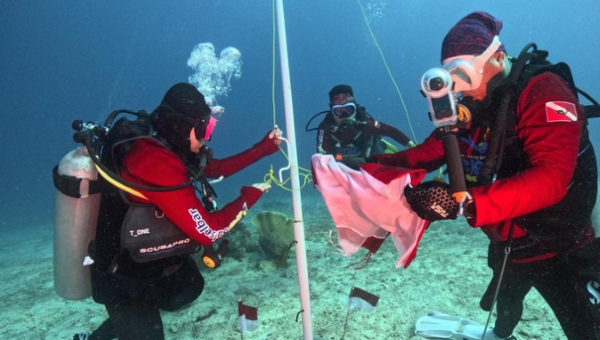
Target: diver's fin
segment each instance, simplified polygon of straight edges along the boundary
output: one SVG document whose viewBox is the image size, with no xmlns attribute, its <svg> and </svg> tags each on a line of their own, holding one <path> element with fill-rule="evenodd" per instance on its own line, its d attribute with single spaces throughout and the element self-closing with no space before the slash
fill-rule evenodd
<svg viewBox="0 0 600 340">
<path fill-rule="evenodd" d="M 424 338 L 439 339 L 479 340 L 481 340 L 484 326 L 477 323 L 471 320 L 434 311 L 418 319 L 415 328 L 415 334 Z M 498 339 L 493 333 L 492 328 L 488 327 L 485 334 L 484 340 L 491 340 Z"/>
</svg>

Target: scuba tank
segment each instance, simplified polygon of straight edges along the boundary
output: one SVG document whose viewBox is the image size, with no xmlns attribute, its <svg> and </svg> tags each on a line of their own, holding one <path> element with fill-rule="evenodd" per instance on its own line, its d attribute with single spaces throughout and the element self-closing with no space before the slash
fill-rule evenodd
<svg viewBox="0 0 600 340">
<path fill-rule="evenodd" d="M 56 188 L 53 263 L 54 261 L 54 288 L 58 295 L 66 299 L 75 300 L 84 299 L 91 296 L 90 268 L 83 264 L 89 242 L 94 238 L 100 203 L 100 195 L 97 186 L 98 173 L 85 147 L 80 146 L 67 154 L 54 169 L 53 174 L 54 183 Z"/>
<path fill-rule="evenodd" d="M 90 150 L 96 151 L 105 138 L 98 137 L 106 134 L 114 119 L 119 113 L 141 114 L 126 110 L 117 110 L 110 115 L 104 127 L 91 122 L 85 123 L 79 120 L 73 121 L 72 128 L 77 131 L 73 136 L 75 142 L 83 144 L 66 154 L 53 170 L 53 181 L 56 189 L 53 261 L 54 271 L 54 288 L 58 295 L 68 300 L 80 300 L 92 296 L 89 264 L 94 263 L 88 256 L 88 246 L 95 237 L 100 204 L 100 183 L 97 178 L 99 174 L 95 163 L 90 154 Z"/>
</svg>

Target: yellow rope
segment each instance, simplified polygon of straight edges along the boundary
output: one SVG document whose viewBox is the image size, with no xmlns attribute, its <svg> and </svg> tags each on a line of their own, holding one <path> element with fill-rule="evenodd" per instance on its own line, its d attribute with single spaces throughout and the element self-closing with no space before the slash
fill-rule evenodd
<svg viewBox="0 0 600 340">
<path fill-rule="evenodd" d="M 393 76 L 386 59 L 372 30 L 369 23 L 363 6 L 360 0 L 357 0 L 365 21 L 366 26 L 373 40 L 375 45 L 379 52 L 385 67 L 397 92 L 403 107 L 414 141 L 417 142 L 418 140 L 412 124 L 408 110 L 398 85 Z M 277 126 L 276 121 L 276 103 L 275 99 L 276 71 L 276 11 L 275 0 L 272 0 L 272 29 L 273 33 L 272 46 L 272 106 L 273 126 Z M 280 150 L 292 167 L 297 167 L 299 175 L 302 179 L 302 183 L 299 189 L 301 190 L 304 186 L 312 181 L 312 174 L 310 170 L 292 164 L 288 156 L 280 146 Z M 281 181 L 274 175 L 273 167 L 272 166 L 268 173 L 264 177 L 264 182 L 271 184 L 276 185 L 287 191 L 292 191 L 292 189 L 287 188 L 286 184 L 292 179 L 289 177 Z"/>
<path fill-rule="evenodd" d="M 375 45 L 379 52 L 385 67 L 396 90 L 398 94 L 404 110 L 408 123 L 410 129 L 413 136 L 414 143 L 418 143 L 418 138 L 417 140 L 416 134 L 412 125 L 409 113 L 399 87 L 396 82 L 389 67 L 385 57 L 375 36 L 371 28 L 367 18 L 366 13 L 362 4 L 360 0 L 356 0 L 362 12 L 365 23 L 370 34 L 373 40 Z"/>
<path fill-rule="evenodd" d="M 416 134 L 412 125 L 409 113 L 400 90 L 391 72 L 385 57 L 371 28 L 367 18 L 366 13 L 362 4 L 360 0 L 357 0 L 359 6 L 362 12 L 365 23 L 370 34 L 373 39 L 374 43 L 380 54 L 387 71 L 393 83 L 398 94 L 405 112 L 409 127 L 413 136 L 415 143 L 419 144 Z M 438 171 L 437 179 L 444 179 L 443 169 L 441 167 Z"/>
</svg>

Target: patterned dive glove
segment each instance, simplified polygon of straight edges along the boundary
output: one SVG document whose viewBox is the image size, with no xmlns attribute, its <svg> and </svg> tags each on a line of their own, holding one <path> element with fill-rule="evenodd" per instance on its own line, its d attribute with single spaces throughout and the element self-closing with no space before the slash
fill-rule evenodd
<svg viewBox="0 0 600 340">
<path fill-rule="evenodd" d="M 436 180 L 423 183 L 414 188 L 406 186 L 404 193 L 408 203 L 416 214 L 423 219 L 430 221 L 434 221 L 452 219 L 456 219 L 459 213 L 460 205 L 451 194 L 448 184 Z"/>
</svg>

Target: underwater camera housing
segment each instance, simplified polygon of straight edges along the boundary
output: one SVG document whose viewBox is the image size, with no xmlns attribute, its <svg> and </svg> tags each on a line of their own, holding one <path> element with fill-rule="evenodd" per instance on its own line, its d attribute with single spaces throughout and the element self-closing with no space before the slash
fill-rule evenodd
<svg viewBox="0 0 600 340">
<path fill-rule="evenodd" d="M 459 214 L 463 213 L 463 205 L 470 196 L 467 191 L 460 151 L 455 131 L 458 126 L 466 124 L 470 119 L 470 114 L 465 106 L 457 106 L 455 94 L 453 93 L 454 83 L 449 72 L 445 68 L 432 68 L 425 72 L 421 80 L 422 93 L 427 99 L 430 110 L 430 118 L 435 126 L 439 128 L 445 155 L 451 191 L 453 196 L 460 205 Z"/>
<path fill-rule="evenodd" d="M 457 111 L 455 94 L 452 91 L 454 83 L 449 72 L 443 68 L 432 68 L 425 72 L 421 79 L 421 92 L 428 99 L 430 119 L 436 127 L 455 125 L 459 122 Z"/>
</svg>

